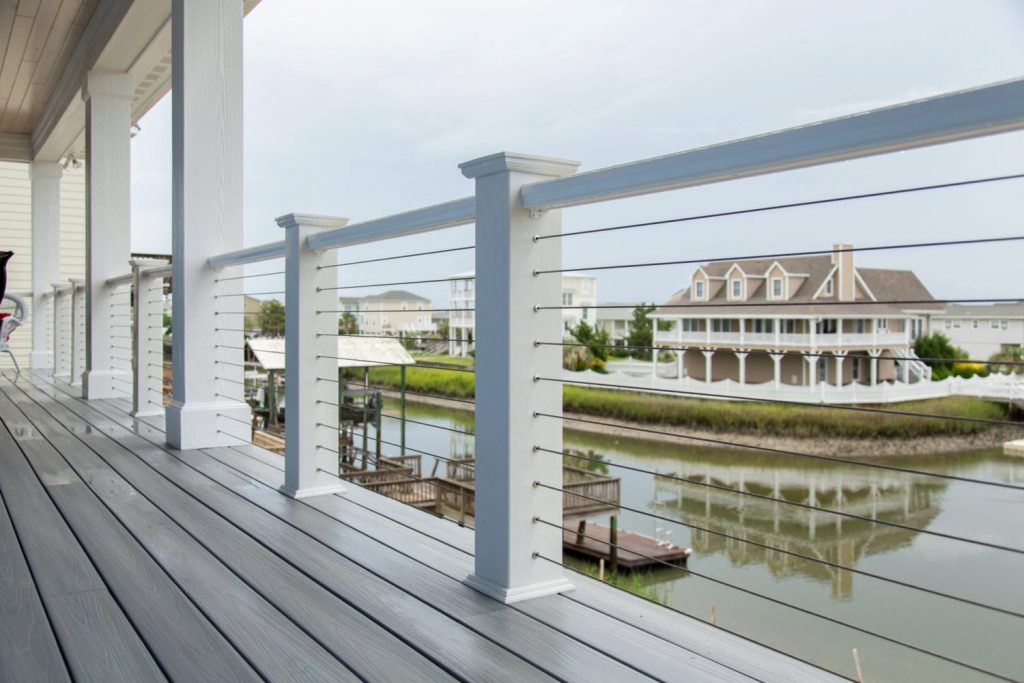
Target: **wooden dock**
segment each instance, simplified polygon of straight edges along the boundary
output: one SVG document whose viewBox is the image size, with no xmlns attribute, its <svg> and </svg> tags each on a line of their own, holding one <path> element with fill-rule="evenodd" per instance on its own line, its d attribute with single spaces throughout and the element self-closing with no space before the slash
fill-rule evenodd
<svg viewBox="0 0 1024 683">
<path fill-rule="evenodd" d="M 582 538 L 578 533 L 579 520 L 566 520 L 563 535 L 563 547 L 566 552 L 596 560 L 603 560 L 630 571 L 655 566 L 661 566 L 665 563 L 683 567 L 692 551 L 688 548 L 661 541 L 646 535 L 629 531 L 617 530 L 618 558 L 612 563 L 611 548 L 610 544 L 612 531 L 610 527 L 587 522 Z"/>
</svg>

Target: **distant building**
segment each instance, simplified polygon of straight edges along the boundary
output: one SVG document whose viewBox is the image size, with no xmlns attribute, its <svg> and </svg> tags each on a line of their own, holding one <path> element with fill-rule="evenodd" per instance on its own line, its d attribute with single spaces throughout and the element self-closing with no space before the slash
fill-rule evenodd
<svg viewBox="0 0 1024 683">
<path fill-rule="evenodd" d="M 475 346 L 475 272 L 469 271 L 451 276 L 450 294 L 449 355 L 466 356 Z M 592 325 L 596 324 L 597 278 L 582 273 L 568 272 L 562 275 L 561 305 L 565 307 L 562 311 L 564 329 L 568 330 L 584 320 Z"/>
<path fill-rule="evenodd" d="M 930 315 L 930 333 L 941 333 L 950 339 L 954 346 L 964 349 L 971 359 L 986 360 L 993 355 L 1011 347 L 1024 348 L 1024 302 L 1009 304 L 975 305 L 950 304 L 942 311 Z"/>
<path fill-rule="evenodd" d="M 655 346 L 676 349 L 677 365 L 676 376 L 708 382 L 730 380 L 743 384 L 772 383 L 813 387 L 821 382 L 841 386 L 853 383 L 871 385 L 886 381 L 912 382 L 930 378 L 930 369 L 914 356 L 913 341 L 924 332 L 927 316 L 943 310 L 912 271 L 857 268 L 851 245 L 837 244 L 830 255 L 712 262 L 696 268 L 689 285 L 660 306 L 650 317 L 668 324 L 671 329 L 655 331 Z M 889 303 L 903 301 L 916 302 L 908 305 Z"/>
<path fill-rule="evenodd" d="M 376 335 L 412 336 L 433 333 L 436 329 L 432 317 L 432 305 L 429 299 L 404 290 L 392 290 L 381 293 L 358 298 L 358 326 L 361 334 Z"/>
<path fill-rule="evenodd" d="M 610 343 L 616 346 L 625 346 L 632 331 L 635 306 L 631 305 L 624 305 L 620 308 L 618 304 L 602 304 L 603 307 L 595 309 L 596 325 L 598 330 L 602 330 L 608 333 Z"/>
</svg>

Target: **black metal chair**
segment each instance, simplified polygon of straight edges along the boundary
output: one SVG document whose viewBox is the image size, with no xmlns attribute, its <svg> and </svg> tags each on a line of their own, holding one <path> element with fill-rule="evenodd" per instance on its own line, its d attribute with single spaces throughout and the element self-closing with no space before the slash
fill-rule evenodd
<svg viewBox="0 0 1024 683">
<path fill-rule="evenodd" d="M 5 352 L 10 356 L 17 373 L 20 377 L 20 368 L 16 358 L 10 346 L 9 337 L 15 329 L 26 322 L 28 318 L 28 308 L 26 303 L 21 297 L 6 293 L 7 279 L 7 264 L 14 255 L 12 251 L 0 251 L 0 301 L 9 300 L 14 306 L 14 313 L 0 313 L 0 352 Z"/>
</svg>

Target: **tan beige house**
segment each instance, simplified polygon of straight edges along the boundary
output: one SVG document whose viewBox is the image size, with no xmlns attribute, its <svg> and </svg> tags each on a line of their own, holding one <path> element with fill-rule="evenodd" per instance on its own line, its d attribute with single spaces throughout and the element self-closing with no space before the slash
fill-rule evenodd
<svg viewBox="0 0 1024 683">
<path fill-rule="evenodd" d="M 435 332 L 435 327 L 432 317 L 432 305 L 429 299 L 404 290 L 390 290 L 385 292 L 358 298 L 358 321 L 360 333 L 367 335 L 377 335 L 412 336 Z"/>
<path fill-rule="evenodd" d="M 852 245 L 836 244 L 831 254 L 801 257 L 713 262 L 697 267 L 688 286 L 670 298 L 651 315 L 670 329 L 655 332 L 655 346 L 675 351 L 676 377 L 707 381 L 732 380 L 741 384 L 799 385 L 813 387 L 822 382 L 841 387 L 852 383 L 873 385 L 884 382 L 914 382 L 930 378 L 930 370 L 913 352 L 914 339 L 922 333 L 927 314 L 942 309 L 912 271 L 859 268 L 855 266 Z"/>
</svg>

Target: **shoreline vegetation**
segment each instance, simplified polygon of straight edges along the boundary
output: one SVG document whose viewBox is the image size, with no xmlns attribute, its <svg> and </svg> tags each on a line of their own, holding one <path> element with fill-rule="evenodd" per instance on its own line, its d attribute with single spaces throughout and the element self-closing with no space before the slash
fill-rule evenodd
<svg viewBox="0 0 1024 683">
<path fill-rule="evenodd" d="M 980 423 L 862 412 L 830 408 L 733 401 L 719 401 L 566 385 L 562 396 L 566 416 L 603 422 L 599 425 L 586 422 L 566 422 L 569 429 L 626 438 L 680 443 L 679 436 L 728 441 L 743 445 L 810 451 L 827 455 L 905 455 L 968 450 L 993 447 L 1024 434 L 1024 420 L 1019 428 Z M 968 397 L 948 397 L 895 404 L 887 409 L 936 415 L 1001 420 L 1021 418 L 1018 411 L 1008 404 Z M 471 373 L 452 372 L 436 368 L 410 367 L 407 371 L 407 388 L 412 391 L 459 399 L 474 398 L 474 377 Z M 397 390 L 400 386 L 400 370 L 396 367 L 378 367 L 370 370 L 370 384 Z M 465 403 L 409 394 L 408 400 L 466 411 Z M 667 434 L 651 434 L 631 427 L 663 431 Z M 465 367 L 473 362 L 467 360 L 452 366 Z"/>
</svg>

